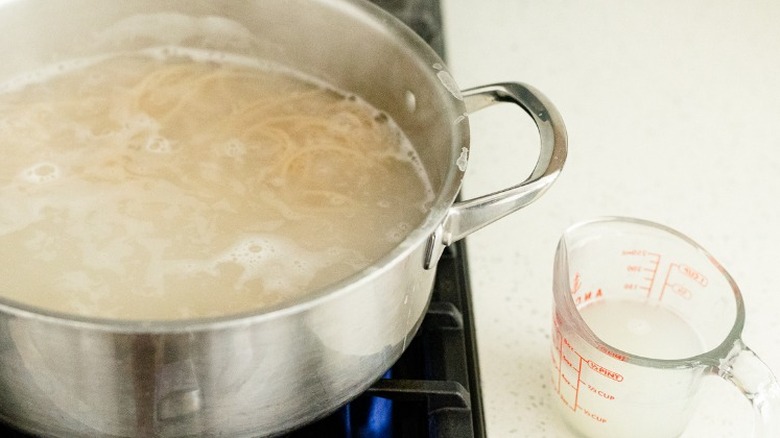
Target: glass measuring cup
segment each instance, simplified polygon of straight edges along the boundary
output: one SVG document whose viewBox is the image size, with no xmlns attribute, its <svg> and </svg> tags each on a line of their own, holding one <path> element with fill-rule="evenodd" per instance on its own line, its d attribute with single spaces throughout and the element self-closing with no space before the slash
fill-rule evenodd
<svg viewBox="0 0 780 438">
<path fill-rule="evenodd" d="M 728 273 L 711 255 L 689 238 L 667 227 L 643 220 L 616 217 L 598 219 L 575 225 L 566 230 L 558 245 L 554 266 L 552 350 L 552 384 L 561 414 L 571 428 L 586 437 L 677 437 L 684 431 L 696 404 L 696 396 L 703 376 L 718 375 L 734 384 L 751 403 L 756 414 L 754 437 L 780 437 L 780 387 L 771 371 L 740 339 L 745 319 L 744 305 L 738 287 Z"/>
</svg>

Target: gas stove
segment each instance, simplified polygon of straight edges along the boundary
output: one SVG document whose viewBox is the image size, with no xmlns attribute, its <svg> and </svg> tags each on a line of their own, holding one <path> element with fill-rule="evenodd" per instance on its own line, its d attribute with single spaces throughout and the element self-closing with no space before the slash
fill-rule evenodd
<svg viewBox="0 0 780 438">
<path fill-rule="evenodd" d="M 339 437 L 362 438 L 412 438 L 435 437 L 479 438 L 485 435 L 469 283 L 465 245 L 461 240 L 447 249 L 438 263 L 432 301 L 419 332 L 400 359 L 387 373 L 366 392 L 328 417 L 289 434 L 287 438 Z"/>
<path fill-rule="evenodd" d="M 321 437 L 410 438 L 435 437 L 482 438 L 485 433 L 468 274 L 465 242 L 459 241 L 445 250 L 437 266 L 437 274 L 431 302 L 421 328 L 402 356 L 384 376 L 365 392 L 332 414 L 313 423 L 283 435 L 287 438 Z M 416 32 L 444 59 L 444 44 L 439 0 L 373 0 L 374 3 L 392 13 Z M 0 425 L 3 436 L 20 437 L 29 436 Z"/>
</svg>

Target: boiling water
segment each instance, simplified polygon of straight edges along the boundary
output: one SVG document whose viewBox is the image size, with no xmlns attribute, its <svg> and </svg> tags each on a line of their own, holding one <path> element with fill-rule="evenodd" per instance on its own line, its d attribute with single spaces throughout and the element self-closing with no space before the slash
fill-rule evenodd
<svg viewBox="0 0 780 438">
<path fill-rule="evenodd" d="M 220 55 L 166 48 L 161 50 L 76 61 L 55 66 L 0 85 L 0 277 L 0 294 L 10 299 L 53 310 L 91 316 L 128 319 L 170 319 L 231 314 L 281 303 L 353 274 L 388 252 L 421 222 L 432 201 L 432 191 L 413 148 L 390 118 L 358 99 L 283 70 Z"/>
<path fill-rule="evenodd" d="M 699 336 L 685 320 L 672 311 L 661 306 L 632 300 L 619 300 L 605 299 L 588 305 L 580 309 L 581 316 L 594 333 L 602 340 L 613 347 L 635 355 L 658 359 L 680 359 L 702 353 L 702 343 Z"/>
</svg>

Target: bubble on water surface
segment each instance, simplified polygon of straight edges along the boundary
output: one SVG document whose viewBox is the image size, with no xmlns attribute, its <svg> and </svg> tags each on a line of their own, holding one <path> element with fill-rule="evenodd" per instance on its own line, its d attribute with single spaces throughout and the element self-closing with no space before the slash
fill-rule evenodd
<svg viewBox="0 0 780 438">
<path fill-rule="evenodd" d="M 49 162 L 41 162 L 33 165 L 23 171 L 21 175 L 24 181 L 36 184 L 42 184 L 59 179 L 61 175 L 61 170 L 57 164 Z"/>
<path fill-rule="evenodd" d="M 173 152 L 173 147 L 171 141 L 164 137 L 156 136 L 149 138 L 144 147 L 146 151 L 159 154 L 169 154 Z"/>
</svg>

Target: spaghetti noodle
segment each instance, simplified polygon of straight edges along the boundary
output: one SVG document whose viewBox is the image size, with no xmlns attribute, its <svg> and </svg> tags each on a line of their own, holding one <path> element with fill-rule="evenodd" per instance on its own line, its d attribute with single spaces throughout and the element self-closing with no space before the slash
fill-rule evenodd
<svg viewBox="0 0 780 438">
<path fill-rule="evenodd" d="M 360 100 L 283 70 L 236 63 L 203 62 L 181 50 L 168 58 L 131 54 L 103 58 L 76 69 L 57 70 L 44 80 L 31 81 L 0 94 L 0 145 L 5 157 L 0 166 L 0 296 L 50 310 L 96 317 L 130 319 L 170 319 L 226 315 L 282 303 L 357 272 L 397 245 L 404 236 L 397 233 L 421 222 L 433 195 L 412 148 L 392 120 Z"/>
</svg>

